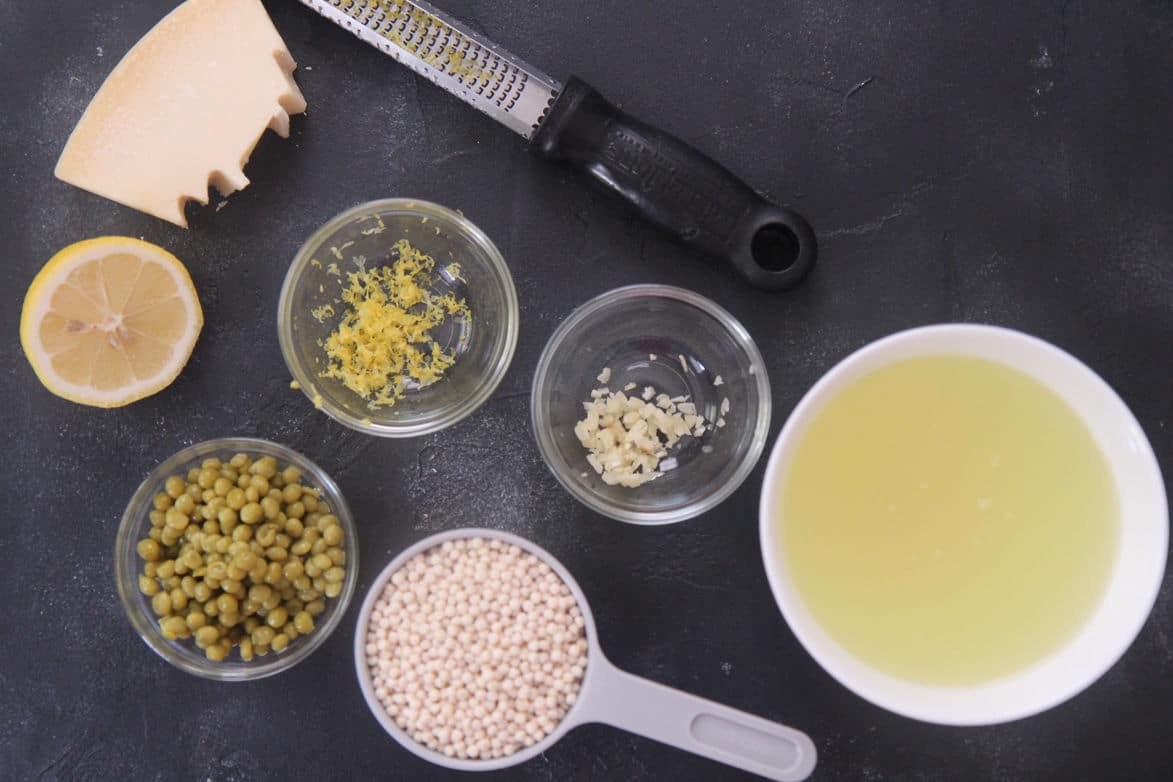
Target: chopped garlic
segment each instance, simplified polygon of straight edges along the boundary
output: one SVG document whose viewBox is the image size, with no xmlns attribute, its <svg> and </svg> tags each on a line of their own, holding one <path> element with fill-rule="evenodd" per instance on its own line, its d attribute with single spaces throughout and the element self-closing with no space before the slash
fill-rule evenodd
<svg viewBox="0 0 1173 782">
<path fill-rule="evenodd" d="M 656 361 L 657 359 L 657 355 L 653 353 L 648 355 L 648 359 L 649 357 L 649 361 Z"/>
<path fill-rule="evenodd" d="M 678 467 L 677 458 L 668 455 L 670 450 L 683 436 L 700 436 L 707 429 L 704 416 L 697 414 L 694 403 L 675 401 L 666 394 L 657 394 L 654 386 L 645 387 L 641 397 L 627 395 L 624 391 L 631 390 L 635 384 L 630 384 L 621 392 L 612 392 L 605 387 L 591 390 L 591 401 L 583 402 L 584 416 L 574 427 L 575 435 L 587 450 L 586 461 L 606 484 L 634 488 L 661 477 L 664 473 Z"/>
<path fill-rule="evenodd" d="M 717 375 L 712 383 L 715 387 L 723 385 L 724 381 L 721 375 Z"/>
<path fill-rule="evenodd" d="M 598 382 L 606 384 L 609 380 L 611 375 L 611 370 L 609 367 L 605 367 L 599 374 L 597 377 Z"/>
<path fill-rule="evenodd" d="M 623 388 L 624 392 L 630 391 L 636 388 L 637 384 L 633 382 L 628 382 Z"/>
<path fill-rule="evenodd" d="M 727 398 L 723 398 L 720 405 L 720 415 L 723 416 L 729 412 L 730 407 L 730 403 Z"/>
<path fill-rule="evenodd" d="M 683 371 L 686 373 L 688 372 L 688 366 L 687 362 L 685 358 L 682 354 L 678 354 L 678 358 L 681 365 Z"/>
</svg>

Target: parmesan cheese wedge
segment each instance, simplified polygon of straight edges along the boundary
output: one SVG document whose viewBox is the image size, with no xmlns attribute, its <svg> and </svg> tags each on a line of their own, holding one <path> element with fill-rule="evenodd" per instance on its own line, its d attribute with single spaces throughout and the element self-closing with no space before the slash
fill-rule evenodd
<svg viewBox="0 0 1173 782">
<path fill-rule="evenodd" d="M 287 138 L 290 114 L 303 113 L 307 104 L 291 75 L 296 65 L 259 0 L 187 0 L 165 17 L 128 52 L 103 83 L 68 140 L 54 173 L 60 180 L 187 228 L 183 207 L 189 199 L 207 205 L 209 183 L 224 196 L 249 184 L 242 169 L 266 127 Z"/>
</svg>

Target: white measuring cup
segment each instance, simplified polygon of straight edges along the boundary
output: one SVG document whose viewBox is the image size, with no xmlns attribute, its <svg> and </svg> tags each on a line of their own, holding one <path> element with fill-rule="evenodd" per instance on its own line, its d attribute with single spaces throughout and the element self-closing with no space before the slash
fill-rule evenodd
<svg viewBox="0 0 1173 782">
<path fill-rule="evenodd" d="M 605 723 L 779 782 L 795 782 L 807 778 L 816 765 L 816 749 L 808 736 L 798 730 L 623 672 L 606 659 L 599 645 L 593 617 L 581 588 L 561 563 L 545 550 L 526 539 L 502 531 L 475 528 L 446 531 L 421 540 L 400 553 L 375 579 L 362 604 L 357 622 L 354 645 L 355 665 L 360 687 L 369 709 L 388 734 L 412 753 L 428 761 L 455 770 L 488 771 L 511 767 L 545 752 L 574 727 L 589 723 Z M 509 756 L 486 760 L 450 758 L 419 743 L 395 723 L 376 697 L 367 662 L 365 647 L 371 613 L 392 575 L 418 554 L 448 541 L 473 538 L 495 539 L 518 546 L 547 563 L 569 588 L 583 616 L 588 647 L 586 668 L 578 698 L 556 729 L 542 740 Z"/>
</svg>

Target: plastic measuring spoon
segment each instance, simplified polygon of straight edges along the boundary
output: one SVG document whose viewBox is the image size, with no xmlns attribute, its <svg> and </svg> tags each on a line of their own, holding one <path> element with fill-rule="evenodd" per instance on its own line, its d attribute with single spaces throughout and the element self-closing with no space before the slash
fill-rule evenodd
<svg viewBox="0 0 1173 782">
<path fill-rule="evenodd" d="M 515 766 L 545 752 L 572 728 L 592 722 L 605 723 L 780 782 L 795 782 L 806 778 L 816 766 L 816 749 L 807 735 L 792 728 L 623 672 L 607 660 L 599 646 L 594 620 L 585 597 L 575 580 L 557 559 L 536 544 L 512 534 L 490 529 L 459 529 L 433 535 L 403 550 L 376 578 L 363 601 L 357 621 L 354 648 L 357 676 L 366 703 L 383 728 L 401 745 L 423 759 L 454 770 L 487 771 Z M 583 616 L 588 647 L 587 665 L 578 699 L 555 730 L 541 741 L 506 757 L 482 760 L 450 758 L 417 742 L 393 721 L 376 697 L 368 668 L 365 649 L 368 626 L 373 607 L 392 575 L 416 555 L 450 540 L 476 538 L 502 540 L 542 558 L 568 586 Z"/>
</svg>

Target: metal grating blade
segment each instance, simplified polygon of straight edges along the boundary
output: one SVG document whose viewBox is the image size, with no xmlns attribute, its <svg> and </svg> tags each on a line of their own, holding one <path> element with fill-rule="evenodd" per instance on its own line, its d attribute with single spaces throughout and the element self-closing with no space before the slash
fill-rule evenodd
<svg viewBox="0 0 1173 782">
<path fill-rule="evenodd" d="M 299 0 L 305 5 L 379 49 L 426 78 L 528 139 L 532 136 L 561 87 L 559 83 L 420 0 Z"/>
</svg>

